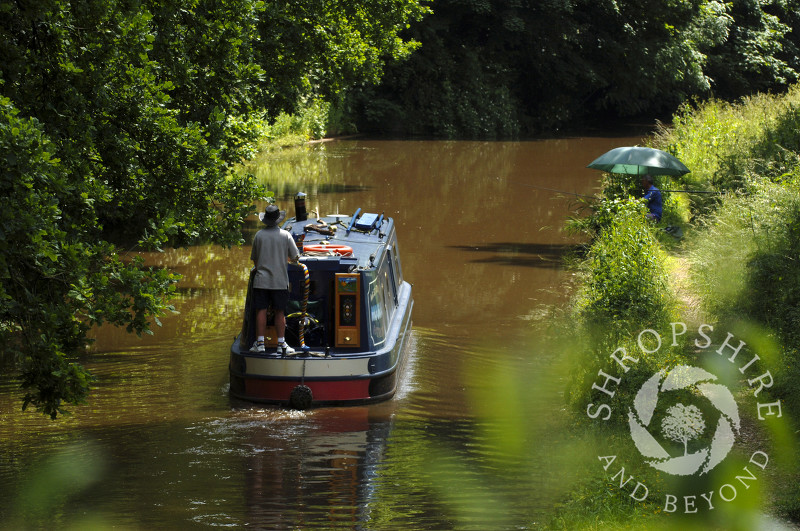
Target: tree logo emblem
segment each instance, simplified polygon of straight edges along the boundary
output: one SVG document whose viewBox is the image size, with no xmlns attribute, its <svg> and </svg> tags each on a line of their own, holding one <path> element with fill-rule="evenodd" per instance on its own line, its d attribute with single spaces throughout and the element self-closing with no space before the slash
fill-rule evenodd
<svg viewBox="0 0 800 531">
<path fill-rule="evenodd" d="M 714 382 L 717 377 L 701 368 L 683 365 L 678 365 L 668 372 L 664 369 L 656 373 L 643 384 L 635 397 L 633 407 L 628 412 L 629 425 L 633 441 L 641 454 L 648 459 L 647 463 L 656 469 L 675 475 L 705 474 L 721 462 L 728 454 L 732 448 L 740 428 L 738 408 L 733 396 L 727 387 Z M 662 412 L 657 413 L 660 395 L 681 390 L 689 391 L 689 397 L 704 397 L 719 414 L 710 443 L 706 445 L 690 444 L 702 437 L 707 428 L 703 412 L 695 404 L 676 403 Z M 683 446 L 683 455 L 672 455 L 653 434 L 661 435 L 662 440 L 669 440 Z M 660 430 L 656 431 L 659 422 L 653 422 L 656 415 L 661 417 Z"/>
</svg>

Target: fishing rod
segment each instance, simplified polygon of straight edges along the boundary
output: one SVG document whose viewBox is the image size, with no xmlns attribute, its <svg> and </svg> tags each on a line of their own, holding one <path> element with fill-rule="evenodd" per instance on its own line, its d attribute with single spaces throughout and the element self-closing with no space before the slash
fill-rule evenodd
<svg viewBox="0 0 800 531">
<path fill-rule="evenodd" d="M 506 180 L 505 182 L 512 184 L 520 185 L 551 192 L 569 195 L 573 195 L 578 197 L 582 197 L 591 199 L 595 199 L 598 197 L 578 193 L 574 192 L 569 192 L 562 190 L 550 188 L 523 182 L 512 180 Z M 496 180 L 500 181 L 500 178 L 496 178 Z"/>
<path fill-rule="evenodd" d="M 546 191 L 591 199 L 597 199 L 596 195 L 589 195 L 566 191 L 522 182 L 513 180 L 506 180 L 507 183 L 516 184 Z M 723 194 L 726 192 L 718 191 L 696 190 L 659 190 L 662 192 L 678 193 L 701 194 Z M 496 179 L 500 181 L 500 178 Z"/>
<path fill-rule="evenodd" d="M 720 191 L 716 191 L 696 190 L 659 190 L 665 192 L 680 193 L 701 194 L 723 194 L 726 192 Z"/>
</svg>

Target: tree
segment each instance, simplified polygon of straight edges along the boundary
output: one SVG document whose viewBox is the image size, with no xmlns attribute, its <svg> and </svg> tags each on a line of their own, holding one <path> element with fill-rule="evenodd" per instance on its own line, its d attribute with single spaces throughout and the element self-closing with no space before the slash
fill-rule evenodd
<svg viewBox="0 0 800 531">
<path fill-rule="evenodd" d="M 800 24 L 798 0 L 753 1 L 683 0 L 439 0 L 433 15 L 412 26 L 410 34 L 423 45 L 407 62 L 391 65 L 380 87 L 359 88 L 349 96 L 361 111 L 360 126 L 368 128 L 456 137 L 484 137 L 515 136 L 551 131 L 584 120 L 674 112 L 682 102 L 715 94 L 733 99 L 760 90 L 781 90 L 798 76 L 797 35 Z"/>
<path fill-rule="evenodd" d="M 240 242 L 243 218 L 253 210 L 252 200 L 264 194 L 251 177 L 232 170 L 250 151 L 260 121 L 292 108 L 304 95 L 334 95 L 342 87 L 379 78 L 383 59 L 407 53 L 415 43 L 399 38 L 397 33 L 425 11 L 416 0 L 265 2 L 258 0 L 0 0 L 0 160 L 4 160 L 0 189 L 5 201 L 0 218 L 0 343 L 21 374 L 24 408 L 30 404 L 54 418 L 63 411 L 63 404 L 85 401 L 92 377 L 76 360 L 88 343 L 86 333 L 92 326 L 108 323 L 146 334 L 168 306 L 178 278 L 164 270 L 147 268 L 120 249 L 136 247 L 148 249 L 207 241 L 229 246 Z"/>
<path fill-rule="evenodd" d="M 726 29 L 726 40 L 708 48 L 708 63 L 706 70 L 718 97 L 732 99 L 753 93 L 787 86 L 798 79 L 797 35 L 792 35 L 800 30 L 798 15 L 800 3 L 795 0 L 756 2 L 749 0 L 736 0 L 725 5 L 731 22 Z"/>
<path fill-rule="evenodd" d="M 668 438 L 673 441 L 683 443 L 684 447 L 684 455 L 688 455 L 688 441 L 696 439 L 702 434 L 706 426 L 701 412 L 695 405 L 686 406 L 680 403 L 667 409 L 667 415 L 662 422 L 662 433 Z"/>
</svg>

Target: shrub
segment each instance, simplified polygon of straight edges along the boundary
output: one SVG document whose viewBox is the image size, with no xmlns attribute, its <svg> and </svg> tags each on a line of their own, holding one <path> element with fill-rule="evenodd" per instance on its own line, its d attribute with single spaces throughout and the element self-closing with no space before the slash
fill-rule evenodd
<svg viewBox="0 0 800 531">
<path fill-rule="evenodd" d="M 273 148 L 300 145 L 308 141 L 322 138 L 327 135 L 329 124 L 329 115 L 331 111 L 331 104 L 323 100 L 317 99 L 309 99 L 293 114 L 281 113 L 273 121 L 263 123 L 260 128 L 261 138 L 259 144 L 260 151 L 269 151 Z"/>
<path fill-rule="evenodd" d="M 584 266 L 586 277 L 584 287 L 577 300 L 577 311 L 580 319 L 591 328 L 605 327 L 626 334 L 644 326 L 656 326 L 668 322 L 673 304 L 668 285 L 668 281 L 663 252 L 660 248 L 646 219 L 644 206 L 636 200 L 610 202 L 608 208 L 600 211 L 609 218 L 607 226 L 600 225 L 599 233 L 589 252 Z"/>
<path fill-rule="evenodd" d="M 793 310 L 787 307 L 776 311 L 774 305 L 794 298 L 790 294 L 794 288 L 781 280 L 792 278 L 794 268 L 800 268 L 795 262 L 799 245 L 798 236 L 800 229 L 800 200 L 797 181 L 791 180 L 780 184 L 765 182 L 751 182 L 748 194 L 726 195 L 716 212 L 705 220 L 687 242 L 687 255 L 690 262 L 694 287 L 701 296 L 704 306 L 712 318 L 721 319 L 742 314 L 761 319 L 778 318 L 777 313 L 783 318 Z M 787 332 L 791 327 L 782 326 Z"/>
</svg>

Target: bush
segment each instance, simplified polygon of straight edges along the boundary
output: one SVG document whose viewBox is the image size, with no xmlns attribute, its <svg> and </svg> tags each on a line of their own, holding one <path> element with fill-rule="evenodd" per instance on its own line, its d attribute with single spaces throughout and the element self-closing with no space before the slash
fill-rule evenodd
<svg viewBox="0 0 800 531">
<path fill-rule="evenodd" d="M 645 217 L 646 210 L 641 201 L 633 199 L 604 201 L 597 206 L 595 219 L 597 234 L 586 258 L 580 266 L 583 277 L 582 287 L 574 300 L 574 318 L 578 326 L 572 327 L 571 334 L 584 344 L 576 344 L 573 351 L 581 353 L 567 392 L 568 402 L 580 410 L 586 402 L 585 393 L 591 389 L 591 383 L 597 376 L 597 370 L 608 365 L 610 353 L 622 346 L 629 352 L 635 352 L 638 332 L 645 328 L 664 329 L 668 327 L 675 304 L 669 287 L 664 253 L 655 238 L 651 224 Z M 663 355 L 672 356 L 671 352 L 664 348 L 662 354 L 644 356 L 639 366 L 657 369 L 664 365 Z M 630 398 L 620 392 L 613 400 L 620 401 Z M 638 377 L 643 377 L 646 371 L 637 371 Z M 573 335 L 577 327 L 579 334 Z"/>
<path fill-rule="evenodd" d="M 328 133 L 331 104 L 323 100 L 313 99 L 306 101 L 295 114 L 281 113 L 273 120 L 263 123 L 260 128 L 260 136 L 259 147 L 260 151 L 268 151 L 272 148 L 299 145 L 311 140 L 321 139 Z"/>
<path fill-rule="evenodd" d="M 674 305 L 670 294 L 663 252 L 656 241 L 649 223 L 645 217 L 645 209 L 639 200 L 618 201 L 607 203 L 608 207 L 601 212 L 609 218 L 606 226 L 601 225 L 597 237 L 588 254 L 585 266 L 586 281 L 577 301 L 577 310 L 580 320 L 592 328 L 610 328 L 613 336 L 620 332 L 626 335 L 642 327 L 655 327 L 668 322 Z"/>
<path fill-rule="evenodd" d="M 687 242 L 687 255 L 690 261 L 694 287 L 701 296 L 705 308 L 713 318 L 723 319 L 742 314 L 775 326 L 786 333 L 793 333 L 792 317 L 797 311 L 792 305 L 800 306 L 800 293 L 791 280 L 800 272 L 800 264 L 795 263 L 800 247 L 800 188 L 797 177 L 780 184 L 767 182 L 751 182 L 748 194 L 729 195 L 724 198 L 718 210 L 701 224 L 698 231 Z"/>
<path fill-rule="evenodd" d="M 702 302 L 702 321 L 735 325 L 774 379 L 773 387 L 752 400 L 781 400 L 786 424 L 770 428 L 775 449 L 786 458 L 794 452 L 791 434 L 796 432 L 800 402 L 800 326 L 800 135 L 800 92 L 797 88 L 784 97 L 756 96 L 736 105 L 711 102 L 677 116 L 675 129 L 661 132 L 656 141 L 657 147 L 668 150 L 686 163 L 693 173 L 661 182 L 659 188 L 725 190 L 726 194 L 665 194 L 665 224 L 688 220 L 687 213 L 697 214 L 683 244 L 694 298 Z M 647 377 L 660 369 L 700 359 L 689 343 L 666 345 L 654 352 L 637 345 L 638 331 L 648 327 L 658 331 L 669 329 L 672 307 L 663 252 L 655 240 L 652 225 L 644 222 L 641 202 L 630 199 L 636 182 L 613 175 L 602 190 L 605 200 L 591 206 L 592 214 L 572 225 L 588 233 L 592 241 L 583 264 L 584 284 L 576 300 L 573 315 L 580 327 L 568 322 L 566 330 L 576 341 L 569 350 L 579 364 L 570 379 L 566 395 L 579 422 L 588 420 L 587 404 L 600 403 L 622 412 Z M 608 357 L 620 347 L 637 360 L 636 371 L 626 372 L 624 386 L 615 387 L 613 396 L 591 386 L 599 380 L 598 368 L 612 374 L 617 367 Z M 784 514 L 798 514 L 795 491 L 775 492 L 775 504 Z M 614 415 L 605 424 L 610 435 L 628 432 L 625 415 Z M 797 470 L 787 460 L 784 473 L 790 478 Z M 766 429 L 756 428 L 759 441 Z"/>
</svg>

